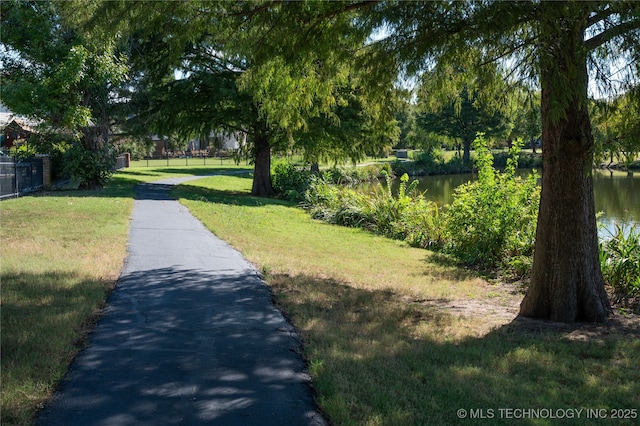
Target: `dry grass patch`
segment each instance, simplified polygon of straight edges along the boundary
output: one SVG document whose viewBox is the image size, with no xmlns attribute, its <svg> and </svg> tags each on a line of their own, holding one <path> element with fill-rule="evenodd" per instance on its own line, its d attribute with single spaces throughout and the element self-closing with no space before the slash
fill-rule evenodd
<svg viewBox="0 0 640 426">
<path fill-rule="evenodd" d="M 27 425 L 37 407 L 51 392 L 66 372 L 69 363 L 83 343 L 82 337 L 91 326 L 103 303 L 119 274 L 125 257 L 128 232 L 128 221 L 133 202 L 131 198 L 113 196 L 108 192 L 89 195 L 76 192 L 63 196 L 33 196 L 4 201 L 0 204 L 1 212 L 0 238 L 3 251 L 0 268 L 2 316 L 2 425 Z"/>
</svg>

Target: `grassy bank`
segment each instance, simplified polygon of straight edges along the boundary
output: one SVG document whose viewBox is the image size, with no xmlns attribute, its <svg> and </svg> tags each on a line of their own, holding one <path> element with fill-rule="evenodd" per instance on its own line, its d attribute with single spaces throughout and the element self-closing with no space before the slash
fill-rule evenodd
<svg viewBox="0 0 640 426">
<path fill-rule="evenodd" d="M 232 244 L 263 271 L 278 304 L 304 335 L 304 350 L 321 405 L 335 425 L 497 424 L 558 424 L 553 418 L 515 419 L 499 409 L 541 408 L 556 409 L 606 409 L 607 419 L 582 416 L 562 422 L 569 424 L 635 424 L 637 419 L 611 420 L 611 409 L 629 409 L 615 413 L 629 416 L 640 407 L 640 340 L 634 335 L 578 333 L 583 340 L 571 340 L 577 330 L 526 331 L 509 324 L 521 295 L 511 294 L 512 288 L 489 282 L 435 254 L 358 230 L 338 227 L 311 220 L 303 211 L 284 201 L 255 198 L 248 195 L 251 181 L 248 175 L 207 178 L 180 187 L 173 193 L 216 234 Z M 10 200 L 1 203 L 2 357 L 2 424 L 28 424 L 31 415 L 65 372 L 68 362 L 82 344 L 80 338 L 119 272 L 124 258 L 134 183 L 172 176 L 210 174 L 226 169 L 169 167 L 129 169 L 115 176 L 106 190 L 99 193 L 72 192 Z M 457 416 L 460 409 L 467 410 L 465 422 Z M 483 421 L 468 418 L 472 416 L 494 417 Z"/>
<path fill-rule="evenodd" d="M 595 332 L 596 338 L 578 328 L 539 331 L 510 324 L 522 295 L 511 295 L 505 286 L 489 283 L 464 270 L 458 269 L 434 254 L 353 229 L 341 228 L 316 222 L 290 204 L 247 196 L 250 180 L 237 177 L 215 177 L 184 185 L 174 192 L 212 231 L 236 247 L 265 272 L 266 279 L 273 289 L 277 303 L 301 331 L 319 402 L 335 425 L 496 424 L 557 424 L 557 420 L 539 411 L 537 417 L 518 419 L 510 409 L 550 409 L 555 415 L 573 410 L 574 419 L 563 419 L 563 424 L 611 424 L 611 409 L 624 409 L 631 418 L 616 420 L 616 424 L 636 424 L 640 403 L 640 340 L 634 335 Z M 608 418 L 588 417 L 579 409 L 603 409 Z"/>
</svg>

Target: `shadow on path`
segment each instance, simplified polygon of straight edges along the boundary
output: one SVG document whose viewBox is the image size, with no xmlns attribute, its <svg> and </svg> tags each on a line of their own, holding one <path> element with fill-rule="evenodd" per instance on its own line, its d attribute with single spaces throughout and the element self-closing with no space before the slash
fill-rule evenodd
<svg viewBox="0 0 640 426">
<path fill-rule="evenodd" d="M 237 252 L 213 235 L 182 206 L 168 196 L 171 184 L 138 185 L 136 204 L 132 217 L 129 256 L 116 288 L 109 298 L 102 319 L 88 340 L 88 347 L 77 356 L 57 391 L 36 420 L 36 425 L 204 425 L 325 425 L 326 421 L 316 408 L 305 363 L 300 355 L 301 343 L 296 331 L 273 305 L 270 291 L 253 267 Z"/>
</svg>

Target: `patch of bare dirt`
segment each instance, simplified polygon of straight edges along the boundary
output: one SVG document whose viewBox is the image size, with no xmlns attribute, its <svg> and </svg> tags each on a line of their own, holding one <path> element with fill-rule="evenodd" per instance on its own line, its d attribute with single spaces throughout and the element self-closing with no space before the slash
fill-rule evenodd
<svg viewBox="0 0 640 426">
<path fill-rule="evenodd" d="M 627 306 L 615 305 L 612 314 L 605 323 L 588 323 L 578 322 L 571 324 L 522 317 L 518 316 L 519 306 L 524 294 L 518 284 L 501 283 L 487 286 L 483 297 L 475 299 L 453 300 L 424 300 L 420 302 L 437 308 L 453 315 L 475 320 L 481 323 L 481 328 L 487 332 L 502 327 L 515 331 L 532 332 L 536 333 L 549 332 L 561 333 L 565 339 L 585 341 L 599 340 L 612 335 L 628 336 L 634 338 L 640 338 L 640 316 L 635 308 Z"/>
</svg>

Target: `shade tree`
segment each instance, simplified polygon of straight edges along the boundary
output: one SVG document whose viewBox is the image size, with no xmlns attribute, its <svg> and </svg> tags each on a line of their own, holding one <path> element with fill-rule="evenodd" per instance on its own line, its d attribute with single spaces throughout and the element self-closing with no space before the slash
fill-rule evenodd
<svg viewBox="0 0 640 426">
<path fill-rule="evenodd" d="M 66 17 L 61 3 L 48 1 L 36 2 L 16 2 L 3 2 L 1 31 L 2 81 L 1 99 L 13 112 L 33 118 L 42 123 L 41 129 L 43 133 L 54 132 L 69 135 L 74 142 L 67 169 L 85 188 L 100 188 L 108 176 L 113 165 L 112 151 L 109 138 L 114 89 L 125 79 L 127 68 L 126 60 L 119 52 L 117 38 L 104 39 L 84 33 Z"/>
</svg>

